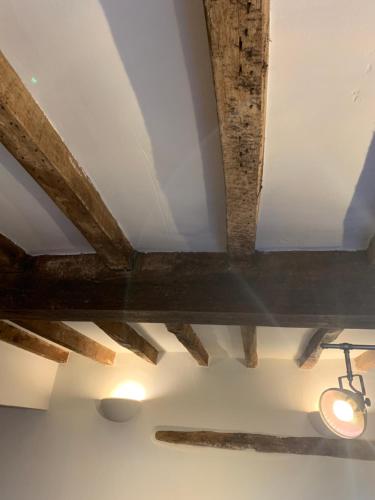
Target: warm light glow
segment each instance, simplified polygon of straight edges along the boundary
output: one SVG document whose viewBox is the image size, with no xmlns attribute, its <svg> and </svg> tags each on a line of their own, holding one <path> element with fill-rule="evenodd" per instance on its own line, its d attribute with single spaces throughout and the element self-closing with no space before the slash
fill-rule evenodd
<svg viewBox="0 0 375 500">
<path fill-rule="evenodd" d="M 346 401 L 340 400 L 336 400 L 333 404 L 333 412 L 338 419 L 344 422 L 349 422 L 353 421 L 354 413 L 352 406 Z"/>
<path fill-rule="evenodd" d="M 137 382 L 133 381 L 128 381 L 117 386 L 112 393 L 110 397 L 117 398 L 130 399 L 132 400 L 141 401 L 145 399 L 145 390 L 143 386 Z"/>
<path fill-rule="evenodd" d="M 367 412 L 361 394 L 342 388 L 329 388 L 321 394 L 319 405 L 320 413 L 323 423 L 327 426 L 330 431 L 339 436 L 346 439 L 353 439 L 357 438 L 363 434 L 366 428 L 367 418 Z"/>
</svg>

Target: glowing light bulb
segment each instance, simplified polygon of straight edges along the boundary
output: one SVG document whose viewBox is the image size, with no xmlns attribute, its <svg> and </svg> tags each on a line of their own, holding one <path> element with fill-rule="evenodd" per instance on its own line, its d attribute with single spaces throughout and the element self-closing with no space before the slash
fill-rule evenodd
<svg viewBox="0 0 375 500">
<path fill-rule="evenodd" d="M 118 385 L 112 393 L 112 397 L 115 398 L 129 399 L 139 401 L 145 400 L 145 391 L 144 387 L 140 384 L 136 382 L 132 381 L 128 381 L 128 382 Z"/>
<path fill-rule="evenodd" d="M 349 422 L 353 421 L 354 413 L 352 406 L 346 401 L 340 400 L 336 400 L 333 404 L 333 412 L 336 417 L 340 420 L 344 422 Z"/>
</svg>

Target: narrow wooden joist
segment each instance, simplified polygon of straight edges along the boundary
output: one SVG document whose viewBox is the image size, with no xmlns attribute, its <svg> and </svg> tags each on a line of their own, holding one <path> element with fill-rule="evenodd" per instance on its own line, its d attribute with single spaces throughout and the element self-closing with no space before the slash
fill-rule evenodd
<svg viewBox="0 0 375 500">
<path fill-rule="evenodd" d="M 113 365 L 115 357 L 115 352 L 89 338 L 65 324 L 60 322 L 56 322 L 35 320 L 12 319 L 13 322 L 29 331 L 79 354 L 105 365 Z"/>
<path fill-rule="evenodd" d="M 263 167 L 267 76 L 269 35 L 269 0 L 256 0 L 249 2 L 238 0 L 204 0 L 215 87 L 223 158 L 226 195 L 227 217 L 227 245 L 229 254 L 236 258 L 243 258 L 248 256 L 254 251 L 258 208 L 261 188 Z"/>
<path fill-rule="evenodd" d="M 0 321 L 0 340 L 9 344 L 58 363 L 67 363 L 69 352 L 62 349 L 39 338 L 24 331 L 17 327 L 3 321 Z"/>
<path fill-rule="evenodd" d="M 245 365 L 249 368 L 254 368 L 258 365 L 257 344 L 257 334 L 255 326 L 245 325 L 241 325 L 241 333 L 243 345 L 244 353 L 244 359 Z"/>
<path fill-rule="evenodd" d="M 166 326 L 169 332 L 173 333 L 181 344 L 182 344 L 196 361 L 199 365 L 204 366 L 208 366 L 209 356 L 199 338 L 193 329 L 191 325 L 187 324 L 175 323 L 167 323 Z"/>
<path fill-rule="evenodd" d="M 375 368 L 375 351 L 365 351 L 354 359 L 354 365 L 357 370 L 362 371 L 367 371 Z"/>
<path fill-rule="evenodd" d="M 172 444 L 197 446 L 204 447 L 210 447 L 231 450 L 246 450 L 251 449 L 263 453 L 276 453 L 319 456 L 370 461 L 375 461 L 375 442 L 371 442 L 363 440 L 355 440 L 335 439 L 315 437 L 283 437 L 271 435 L 240 433 L 217 432 L 209 431 L 157 431 L 155 435 L 156 440 Z"/>
<path fill-rule="evenodd" d="M 248 266 L 238 267 L 224 254 L 205 254 L 164 253 L 138 255 L 134 271 L 128 272 L 108 269 L 94 256 L 75 256 L 34 258 L 26 270 L 11 270 L 0 268 L 0 319 L 13 318 L 64 321 L 113 321 L 197 324 L 247 325 L 317 328 L 375 328 L 375 268 L 368 263 L 366 252 L 319 252 L 282 252 L 256 253 Z"/>
<path fill-rule="evenodd" d="M 24 263 L 28 257 L 24 250 L 17 245 L 4 235 L 0 233 L 0 266 L 9 266 L 20 265 Z"/>
<path fill-rule="evenodd" d="M 143 359 L 153 364 L 157 364 L 159 351 L 139 334 L 131 326 L 124 322 L 96 321 L 95 324 L 117 343 L 123 347 L 124 347 Z"/>
<path fill-rule="evenodd" d="M 3 144 L 33 178 L 47 193 L 64 213 L 81 232 L 97 252 L 111 267 L 121 267 L 129 265 L 132 253 L 132 247 L 90 180 L 81 168 L 60 137 L 7 60 L 0 51 L 0 139 Z"/>
<path fill-rule="evenodd" d="M 342 332 L 342 329 L 333 329 L 319 328 L 312 335 L 299 358 L 297 360 L 297 364 L 300 368 L 309 369 L 313 368 L 317 364 L 322 352 L 321 343 L 331 343 L 335 341 Z"/>
</svg>

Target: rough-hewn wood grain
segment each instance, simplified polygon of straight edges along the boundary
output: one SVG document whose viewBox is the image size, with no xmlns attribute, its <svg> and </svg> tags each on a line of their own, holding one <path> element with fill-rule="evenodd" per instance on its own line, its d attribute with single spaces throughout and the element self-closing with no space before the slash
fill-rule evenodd
<svg viewBox="0 0 375 500">
<path fill-rule="evenodd" d="M 249 265 L 238 267 L 224 254 L 151 254 L 139 255 L 133 272 L 123 272 L 100 269 L 96 278 L 94 269 L 85 270 L 84 259 L 80 256 L 78 267 L 74 256 L 64 258 L 57 267 L 48 265 L 46 257 L 40 267 L 38 258 L 33 259 L 26 271 L 0 269 L 0 318 L 34 318 L 38 319 L 95 321 L 100 320 L 168 323 L 249 325 L 318 328 L 375 328 L 375 268 L 368 264 L 366 251 L 352 252 L 295 252 L 255 253 Z M 57 262 L 53 256 L 50 262 Z"/>
<path fill-rule="evenodd" d="M 192 328 L 190 324 L 172 323 L 167 323 L 166 326 L 169 332 L 173 333 L 181 344 L 184 346 L 191 355 L 197 362 L 200 366 L 208 366 L 209 356 L 199 338 Z"/>
<path fill-rule="evenodd" d="M 367 253 L 368 259 L 370 264 L 373 265 L 375 264 L 375 234 L 371 239 L 368 246 Z"/>
<path fill-rule="evenodd" d="M 315 437 L 282 437 L 270 435 L 241 433 L 230 433 L 206 431 L 157 431 L 155 435 L 156 440 L 173 444 L 198 446 L 234 450 L 245 450 L 250 449 L 264 453 L 276 453 L 320 456 L 371 461 L 375 461 L 375 443 L 362 440 L 354 440 L 334 439 Z"/>
<path fill-rule="evenodd" d="M 115 358 L 115 353 L 106 347 L 89 338 L 65 324 L 60 322 L 18 319 L 12 321 L 24 328 L 44 338 L 91 359 L 100 363 L 108 365 L 112 365 Z"/>
<path fill-rule="evenodd" d="M 256 0 L 249 2 L 238 0 L 233 1 L 223 0 L 205 0 L 206 18 L 211 50 L 211 55 L 216 94 L 223 157 L 226 193 L 227 217 L 227 244 L 230 255 L 241 258 L 248 256 L 255 249 L 256 224 L 262 177 L 266 102 L 266 79 L 268 63 L 269 25 L 269 0 Z"/>
<path fill-rule="evenodd" d="M 4 321 L 0 321 L 0 340 L 12 345 L 18 347 L 27 351 L 58 363 L 66 363 L 68 359 L 69 353 L 60 348 L 24 331 L 17 327 L 9 324 Z"/>
<path fill-rule="evenodd" d="M 143 359 L 154 364 L 157 364 L 159 351 L 134 330 L 131 326 L 124 322 L 102 321 L 96 321 L 95 324 L 105 332 L 110 337 L 121 346 L 126 348 Z"/>
<path fill-rule="evenodd" d="M 360 371 L 367 371 L 375 368 L 375 351 L 365 351 L 354 359 L 354 364 L 356 369 Z"/>
<path fill-rule="evenodd" d="M 132 248 L 116 221 L 107 208 L 93 185 L 76 161 L 62 140 L 2 53 L 0 51 L 0 140 L 9 151 L 48 194 L 65 214 L 82 233 L 97 252 L 110 266 L 117 267 L 126 266 L 131 258 Z"/>
<path fill-rule="evenodd" d="M 27 253 L 17 245 L 5 236 L 0 233 L 0 266 L 10 266 L 22 264 L 27 258 Z"/>
<path fill-rule="evenodd" d="M 297 361 L 298 366 L 305 369 L 310 369 L 314 367 L 317 363 L 320 357 L 322 352 L 321 343 L 330 343 L 336 340 L 343 330 L 341 329 L 333 329 L 319 328 L 314 332 Z"/>
<path fill-rule="evenodd" d="M 244 357 L 245 365 L 250 368 L 254 368 L 258 365 L 257 344 L 257 334 L 255 326 L 245 325 L 241 325 L 241 333 L 244 351 Z"/>
</svg>

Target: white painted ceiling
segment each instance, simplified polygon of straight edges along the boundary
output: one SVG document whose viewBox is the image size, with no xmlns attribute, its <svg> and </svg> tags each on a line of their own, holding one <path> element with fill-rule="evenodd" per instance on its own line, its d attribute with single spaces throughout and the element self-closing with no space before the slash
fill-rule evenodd
<svg viewBox="0 0 375 500">
<path fill-rule="evenodd" d="M 90 177 L 136 249 L 152 251 L 218 251 L 225 249 L 225 200 L 220 145 L 202 0 L 33 0 L 2 0 L 0 12 L 0 47 Z M 364 248 L 375 229 L 375 143 L 373 136 L 375 125 L 375 6 L 374 0 L 313 0 L 271 0 L 271 34 L 265 162 L 257 245 L 258 249 L 291 249 Z M 86 241 L 4 148 L 0 149 L 0 230 L 32 254 L 88 252 L 92 250 Z M 294 358 L 307 330 L 259 328 L 259 357 Z M 197 330 L 208 350 L 220 355 L 242 356 L 239 330 L 235 327 L 198 326 Z M 181 345 L 160 325 L 137 325 L 139 329 L 167 351 L 181 350 Z M 80 330 L 111 344 L 93 325 L 80 324 Z M 345 332 L 351 341 L 371 341 L 371 332 Z"/>
<path fill-rule="evenodd" d="M 195 250 L 210 251 L 225 249 L 225 197 L 215 103 L 202 0 L 60 0 L 2 0 L 0 15 L 0 42 L 1 48 L 99 190 L 107 204 L 136 248 L 151 251 Z M 372 188 L 375 177 L 375 28 L 375 2 L 368 0 L 354 3 L 350 0 L 271 0 L 271 33 L 265 163 L 257 246 L 261 249 L 289 249 L 364 248 L 375 229 L 375 199 Z M 90 251 L 89 245 L 14 160 L 2 149 L 0 153 L 0 229 L 33 254 Z"/>
</svg>

